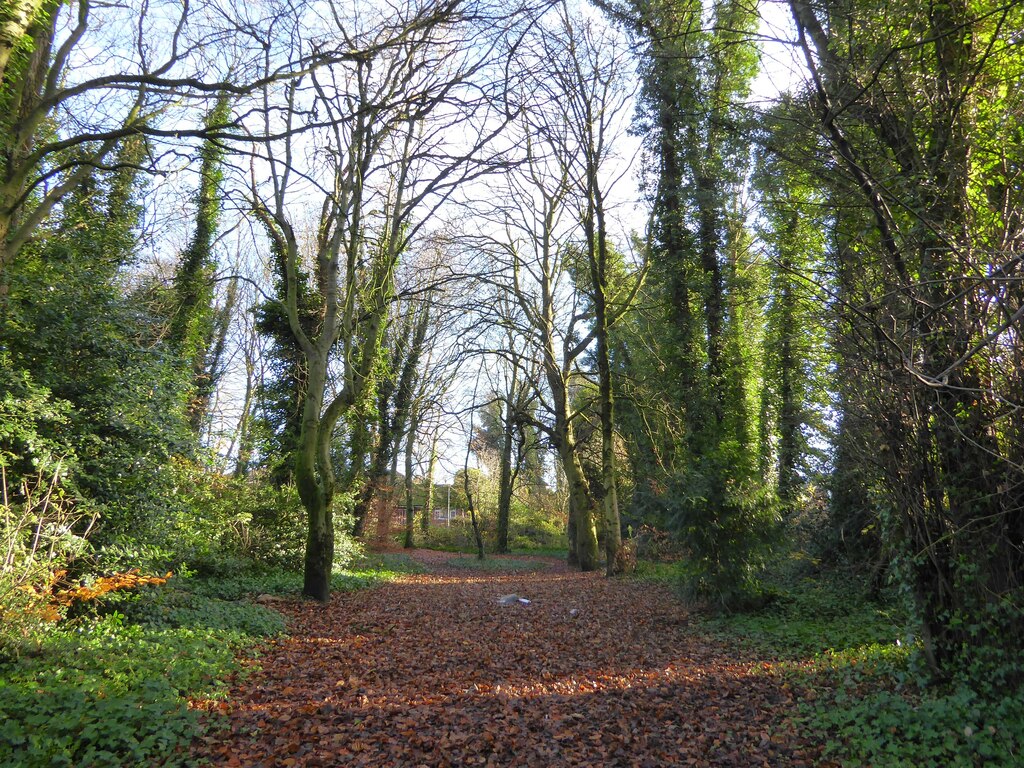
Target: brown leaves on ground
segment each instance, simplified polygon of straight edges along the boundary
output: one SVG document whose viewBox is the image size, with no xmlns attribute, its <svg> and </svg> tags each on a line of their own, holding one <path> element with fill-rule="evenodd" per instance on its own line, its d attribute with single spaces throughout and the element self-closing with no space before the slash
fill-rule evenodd
<svg viewBox="0 0 1024 768">
<path fill-rule="evenodd" d="M 275 606 L 290 618 L 290 636 L 272 644 L 260 660 L 262 669 L 231 693 L 227 729 L 207 737 L 195 752 L 217 766 L 688 766 L 808 766 L 817 764 L 818 748 L 804 742 L 787 721 L 795 706 L 794 696 L 767 664 L 704 636 L 690 624 L 685 608 L 663 588 L 573 572 L 554 562 L 549 570 L 520 574 L 455 571 L 442 565 L 453 556 L 421 551 L 413 555 L 433 571 L 371 590 L 335 595 L 328 605 L 294 601 Z M 530 605 L 499 606 L 498 598 L 513 592 L 529 599 Z"/>
</svg>

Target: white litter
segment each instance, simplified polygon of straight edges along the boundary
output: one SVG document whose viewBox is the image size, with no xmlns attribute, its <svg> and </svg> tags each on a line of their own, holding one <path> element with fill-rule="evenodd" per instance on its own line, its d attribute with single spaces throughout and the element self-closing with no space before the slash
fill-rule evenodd
<svg viewBox="0 0 1024 768">
<path fill-rule="evenodd" d="M 530 600 L 519 596 L 515 594 L 502 595 L 498 600 L 498 604 L 502 606 L 508 606 L 517 604 L 528 605 L 532 604 Z"/>
</svg>

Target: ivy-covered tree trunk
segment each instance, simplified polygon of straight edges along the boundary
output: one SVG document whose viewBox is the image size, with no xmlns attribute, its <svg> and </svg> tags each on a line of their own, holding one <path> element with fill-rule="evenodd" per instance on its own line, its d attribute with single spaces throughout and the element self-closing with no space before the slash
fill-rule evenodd
<svg viewBox="0 0 1024 768">
<path fill-rule="evenodd" d="M 23 209 L 25 191 L 32 178 L 31 156 L 45 117 L 38 109 L 51 55 L 58 5 L 48 0 L 5 0 L 0 9 L 0 301 L 6 293 L 6 271 L 31 233 L 19 231 L 25 229 L 31 217 Z M 33 229 L 41 223 L 47 211 L 34 223 Z M 73 190 L 78 184 L 72 184 L 67 191 Z"/>
<path fill-rule="evenodd" d="M 394 339 L 389 358 L 392 374 L 381 382 L 378 388 L 378 405 L 379 423 L 378 442 L 368 480 L 360 495 L 355 508 L 354 534 L 358 537 L 364 534 L 366 517 L 379 491 L 387 484 L 386 473 L 388 465 L 397 458 L 402 434 L 409 429 L 414 407 L 414 393 L 430 320 L 430 305 L 426 302 L 409 307 L 398 338 Z"/>
<path fill-rule="evenodd" d="M 881 444 L 868 445 L 858 460 L 877 467 L 888 510 L 879 516 L 903 584 L 914 596 L 926 653 L 938 676 L 973 662 L 972 653 L 986 647 L 1019 654 L 1024 630 L 1020 594 L 1024 584 L 1024 496 L 1019 447 L 1005 438 L 1020 431 L 1021 409 L 1004 407 L 1020 399 L 1018 372 L 1007 374 L 1008 340 L 1022 319 L 1019 298 L 1002 287 L 1009 271 L 1015 270 L 1021 200 L 1019 185 L 1006 183 L 1006 168 L 1021 166 L 1020 142 L 1008 146 L 1004 137 L 1022 131 L 1018 89 L 1024 69 L 1021 57 L 992 56 L 995 50 L 1013 50 L 1012 37 L 1022 24 L 1021 9 L 960 0 L 923 6 L 906 3 L 895 17 L 870 0 L 842 7 L 790 1 L 811 80 L 815 121 L 845 178 L 834 187 L 845 202 L 837 217 L 851 245 L 836 250 L 837 267 L 848 280 L 858 307 L 844 313 L 846 369 L 860 378 L 846 392 L 847 418 L 864 418 Z"/>
<path fill-rule="evenodd" d="M 405 496 L 405 509 L 406 513 L 404 547 L 411 549 L 414 545 L 415 513 L 414 496 L 414 464 L 413 460 L 416 435 L 419 427 L 417 410 L 413 407 L 407 432 L 405 448 L 405 480 L 404 484 Z"/>
<path fill-rule="evenodd" d="M 665 436 L 676 445 L 661 449 L 673 462 L 654 468 L 656 480 L 666 482 L 671 498 L 664 499 L 665 521 L 692 551 L 696 573 L 690 585 L 699 596 L 727 608 L 755 588 L 756 573 L 772 521 L 753 459 L 748 398 L 755 372 L 741 328 L 744 286 L 736 260 L 742 256 L 743 221 L 733 201 L 742 194 L 750 148 L 732 128 L 742 119 L 736 102 L 746 97 L 758 61 L 750 40 L 758 22 L 753 6 L 732 0 L 707 6 L 683 2 L 657 3 L 635 0 L 633 24 L 646 45 L 643 107 L 649 147 L 658 165 L 658 184 L 653 201 L 652 272 L 656 279 L 651 298 L 661 302 L 662 374 L 653 378 L 650 371 L 637 372 L 640 377 L 660 379 L 662 390 L 651 394 L 679 415 L 672 420 L 681 427 Z"/>
<path fill-rule="evenodd" d="M 503 555 L 509 551 L 509 529 L 513 491 L 513 459 L 516 425 L 513 398 L 512 393 L 506 393 L 502 411 L 502 438 L 499 467 L 499 488 L 495 551 Z"/>
<path fill-rule="evenodd" d="M 391 409 L 391 394 L 394 385 L 386 380 L 378 384 L 377 411 L 379 415 L 376 440 L 366 478 L 357 498 L 354 510 L 353 536 L 360 538 L 366 536 L 366 525 L 375 501 L 389 485 L 389 469 L 394 454 L 397 449 L 394 428 L 395 417 Z"/>
<path fill-rule="evenodd" d="M 5 0 L 0 13 L 0 83 L 4 82 L 8 65 L 13 55 L 17 53 L 25 55 L 34 48 L 38 41 L 33 31 L 47 26 L 48 19 L 55 11 L 55 4 L 50 0 Z"/>
<path fill-rule="evenodd" d="M 208 139 L 203 143 L 200 153 L 199 187 L 195 197 L 196 211 L 193 235 L 179 262 L 174 278 L 174 307 L 168 331 L 168 341 L 181 360 L 190 378 L 191 397 L 188 405 L 189 423 L 197 438 L 202 430 L 215 386 L 214 369 L 208 356 L 215 341 L 214 278 L 216 259 L 213 249 L 220 213 L 220 190 L 224 150 L 217 140 Z M 222 128 L 228 121 L 230 110 L 228 98 L 222 95 L 206 118 L 206 129 Z"/>
</svg>

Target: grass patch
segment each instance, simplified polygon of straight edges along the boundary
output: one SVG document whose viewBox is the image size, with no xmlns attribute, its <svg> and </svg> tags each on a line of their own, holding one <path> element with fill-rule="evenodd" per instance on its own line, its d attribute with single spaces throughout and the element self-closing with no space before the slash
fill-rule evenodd
<svg viewBox="0 0 1024 768">
<path fill-rule="evenodd" d="M 520 556 L 554 557 L 564 560 L 568 557 L 568 550 L 564 547 L 518 547 L 510 550 L 509 554 Z"/>
<path fill-rule="evenodd" d="M 905 634 L 905 618 L 895 606 L 869 599 L 855 583 L 838 575 L 829 575 L 816 578 L 804 578 L 789 584 L 772 586 L 766 594 L 766 603 L 760 610 L 710 618 L 703 623 L 713 633 L 727 635 L 762 653 L 784 659 L 801 659 L 828 652 L 841 652 L 876 645 L 894 647 Z"/>
<path fill-rule="evenodd" d="M 656 562 L 638 559 L 635 568 L 628 578 L 641 581 L 663 584 L 675 587 L 679 584 L 683 574 L 680 563 L 674 562 Z"/>
<path fill-rule="evenodd" d="M 245 573 L 234 576 L 211 579 L 192 578 L 183 580 L 187 584 L 183 587 L 192 594 L 224 600 L 236 601 L 264 594 L 279 596 L 300 596 L 303 585 L 303 574 L 296 572 L 266 570 Z M 423 569 L 408 556 L 400 553 L 380 553 L 363 556 L 348 568 L 336 570 L 331 576 L 330 587 L 332 591 L 345 592 L 368 588 L 394 579 L 404 573 L 420 573 Z"/>
<path fill-rule="evenodd" d="M 543 561 L 508 558 L 487 558 L 480 560 L 475 557 L 459 557 L 446 561 L 446 565 L 456 568 L 489 572 L 528 572 L 548 569 L 549 564 Z"/>
<path fill-rule="evenodd" d="M 396 576 L 405 573 L 425 573 L 424 567 L 412 559 L 410 555 L 399 552 L 384 552 L 382 553 L 367 553 L 363 555 L 346 570 L 351 573 L 359 573 L 370 572 L 380 575 Z"/>
</svg>

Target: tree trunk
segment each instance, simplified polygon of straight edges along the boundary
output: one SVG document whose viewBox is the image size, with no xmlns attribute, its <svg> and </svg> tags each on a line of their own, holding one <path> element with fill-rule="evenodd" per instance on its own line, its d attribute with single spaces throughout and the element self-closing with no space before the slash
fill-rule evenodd
<svg viewBox="0 0 1024 768">
<path fill-rule="evenodd" d="M 326 354 L 320 359 L 309 359 L 309 375 L 296 460 L 295 475 L 297 490 L 308 515 L 308 532 L 306 545 L 303 594 L 322 602 L 328 601 L 334 554 L 334 533 L 331 504 L 334 490 L 334 477 L 330 462 L 322 462 L 329 441 L 329 426 L 321 420 L 321 410 L 326 381 Z"/>
<path fill-rule="evenodd" d="M 599 548 L 590 490 L 579 459 L 574 450 L 561 452 L 561 458 L 566 477 L 569 495 L 570 517 L 570 540 L 575 546 L 569 551 L 575 555 L 576 564 L 584 572 L 596 570 L 599 564 L 598 559 Z"/>
<path fill-rule="evenodd" d="M 470 485 L 470 475 L 468 469 L 468 451 L 467 453 L 467 462 L 464 467 L 463 474 L 464 489 L 471 518 L 471 523 L 477 550 L 477 560 L 485 560 L 485 554 L 484 543 L 474 500 Z"/>
<path fill-rule="evenodd" d="M 508 541 L 510 516 L 513 491 L 513 473 L 512 469 L 513 449 L 513 443 L 515 436 L 515 417 L 513 399 L 510 393 L 504 403 L 503 426 L 503 441 L 500 459 L 499 494 L 497 515 L 496 552 L 504 554 L 509 551 Z"/>
<path fill-rule="evenodd" d="M 246 383 L 241 415 L 236 430 L 237 458 L 233 475 L 236 479 L 245 477 L 248 473 L 253 447 L 253 440 L 251 424 L 253 399 L 255 387 L 254 376 L 254 363 L 251 359 L 250 352 L 245 350 L 246 360 Z"/>
<path fill-rule="evenodd" d="M 437 447 L 438 437 L 436 431 L 432 436 L 426 483 L 426 493 L 421 516 L 421 532 L 424 540 L 429 538 L 430 526 L 433 518 L 434 504 L 434 483 L 437 455 Z"/>
<path fill-rule="evenodd" d="M 415 512 L 413 493 L 413 452 L 418 424 L 417 414 L 414 409 L 410 419 L 410 425 L 406 439 L 405 456 L 405 480 L 406 516 L 404 548 L 414 548 L 414 534 Z"/>
<path fill-rule="evenodd" d="M 36 145 L 42 115 L 29 119 L 39 104 L 51 58 L 58 7 L 39 0 L 5 0 L 0 20 L 0 87 L 6 109 L 16 109 L 17 113 L 2 118 L 9 131 L 0 137 L 0 231 L 0 299 L 7 294 L 7 270 L 28 238 L 22 231 L 26 216 L 22 207 L 24 194 L 32 172 L 31 154 Z M 43 203 L 47 210 L 41 212 L 44 218 L 56 201 L 45 204 L 49 196 L 44 196 Z M 71 173 L 84 179 L 88 166 Z"/>
<path fill-rule="evenodd" d="M 601 473 L 604 538 L 607 576 L 615 575 L 620 568 L 619 553 L 622 542 L 617 490 L 614 443 L 615 415 L 609 344 L 609 321 L 607 295 L 610 280 L 608 272 L 608 250 L 604 203 L 598 176 L 598 158 L 594 158 L 588 165 L 588 204 L 584 224 L 587 234 L 591 276 L 597 356 L 601 445 Z"/>
<path fill-rule="evenodd" d="M 26 50 L 32 50 L 30 39 L 30 30 L 45 21 L 44 8 L 49 4 L 44 0 L 8 0 L 4 4 L 4 12 L 0 24 L 0 84 L 3 84 L 8 64 L 14 51 L 20 46 L 24 46 Z"/>
<path fill-rule="evenodd" d="M 365 529 L 367 518 L 375 500 L 388 484 L 388 468 L 391 463 L 394 446 L 393 424 L 388 412 L 390 399 L 387 391 L 378 396 L 378 408 L 380 415 L 378 442 L 373 454 L 370 470 L 355 504 L 353 535 L 357 538 L 362 538 L 366 533 Z"/>
</svg>

